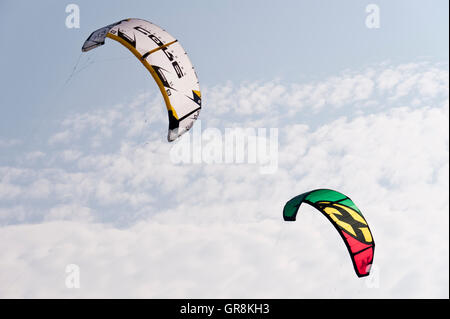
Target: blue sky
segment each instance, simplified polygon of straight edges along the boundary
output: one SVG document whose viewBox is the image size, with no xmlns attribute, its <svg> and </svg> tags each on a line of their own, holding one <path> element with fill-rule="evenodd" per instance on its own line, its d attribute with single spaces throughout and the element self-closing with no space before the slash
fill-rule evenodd
<svg viewBox="0 0 450 319">
<path fill-rule="evenodd" d="M 1 1 L 0 6 L 0 34 L 2 38 L 0 116 L 0 297 L 32 297 L 274 298 L 448 298 L 449 166 L 448 1 L 376 1 L 380 9 L 380 29 L 366 28 L 366 5 L 373 2 L 355 1 L 76 1 L 80 9 L 80 29 L 68 29 L 65 24 L 67 1 Z M 221 145 L 221 134 L 229 127 L 278 129 L 277 171 L 272 174 L 261 174 L 259 165 L 248 163 L 174 163 L 174 147 L 166 141 L 167 115 L 161 95 L 150 75 L 131 53 L 114 41 L 82 55 L 80 46 L 93 30 L 130 16 L 153 21 L 175 36 L 185 48 L 199 76 L 203 105 L 199 120 L 193 127 L 220 136 L 210 139 L 202 136 L 203 145 Z M 284 224 L 281 215 L 282 207 L 291 197 L 316 188 L 334 188 L 353 198 L 369 223 L 377 246 L 373 272 L 367 279 L 357 279 L 341 239 L 327 220 L 311 208 L 303 207 L 296 223 Z M 81 271 L 81 289 L 69 289 L 64 285 L 66 265 L 77 264 Z M 190 142 L 189 133 L 177 145 Z"/>
<path fill-rule="evenodd" d="M 87 70 L 79 73 L 68 86 L 62 87 L 79 58 L 82 42 L 95 29 L 126 17 L 144 18 L 164 27 L 178 38 L 189 54 L 197 70 L 202 85 L 214 85 L 231 81 L 235 82 L 277 79 L 300 82 L 320 78 L 348 68 L 362 68 L 381 61 L 413 61 L 424 57 L 434 61 L 448 60 L 448 1 L 378 1 L 381 11 L 381 29 L 368 29 L 365 25 L 367 3 L 359 1 L 182 1 L 169 2 L 135 1 L 79 1 L 80 13 L 80 29 L 67 29 L 65 25 L 65 2 L 57 1 L 30 2 L 26 1 L 2 1 L 1 16 L 2 51 L 0 85 L 5 89 L 0 99 L 3 111 L 0 134 L 7 137 L 22 136 L 27 129 L 49 119 L 48 111 L 54 116 L 62 116 L 71 110 L 85 110 L 87 100 L 97 103 L 124 102 L 124 91 L 135 94 L 144 89 L 155 89 L 144 69 L 119 45 L 112 43 L 98 51 L 89 52 L 94 62 Z M 89 58 L 87 54 L 82 56 L 81 63 Z"/>
</svg>

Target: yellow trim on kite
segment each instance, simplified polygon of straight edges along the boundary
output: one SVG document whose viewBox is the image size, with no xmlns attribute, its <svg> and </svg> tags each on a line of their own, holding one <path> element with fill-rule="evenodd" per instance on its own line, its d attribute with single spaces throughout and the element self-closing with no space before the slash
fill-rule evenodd
<svg viewBox="0 0 450 319">
<path fill-rule="evenodd" d="M 177 41 L 178 40 L 174 40 L 174 41 L 167 43 L 152 50 L 146 53 L 145 54 L 145 55 L 149 55 L 153 53 L 158 51 L 159 50 L 169 46 L 172 44 L 176 43 Z"/>
<path fill-rule="evenodd" d="M 146 68 L 149 71 L 156 82 L 163 96 L 168 111 L 172 111 L 173 116 L 178 120 L 179 118 L 176 112 L 172 106 L 164 86 L 152 66 L 145 60 L 143 60 L 141 54 L 132 46 L 127 42 L 118 36 L 107 32 L 106 37 L 107 37 L 116 41 L 120 43 L 130 50 Z"/>
</svg>

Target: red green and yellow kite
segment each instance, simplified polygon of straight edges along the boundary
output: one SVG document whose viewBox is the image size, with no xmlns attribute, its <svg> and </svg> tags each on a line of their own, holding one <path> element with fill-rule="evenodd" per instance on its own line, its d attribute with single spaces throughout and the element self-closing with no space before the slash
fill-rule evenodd
<svg viewBox="0 0 450 319">
<path fill-rule="evenodd" d="M 334 226 L 341 236 L 345 243 L 350 254 L 356 274 L 360 277 L 368 276 L 373 260 L 375 244 L 369 227 L 367 222 L 359 209 L 350 198 L 343 194 L 333 190 L 325 189 L 318 189 L 304 193 L 293 198 L 286 203 L 283 210 L 283 217 L 285 221 L 295 221 L 297 213 L 302 203 L 306 203 L 314 207 L 322 213 Z"/>
</svg>

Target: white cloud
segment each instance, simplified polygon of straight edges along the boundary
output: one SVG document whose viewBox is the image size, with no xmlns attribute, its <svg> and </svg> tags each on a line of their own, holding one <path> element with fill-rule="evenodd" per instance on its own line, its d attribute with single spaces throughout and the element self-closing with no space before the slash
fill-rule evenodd
<svg viewBox="0 0 450 319">
<path fill-rule="evenodd" d="M 70 162 L 75 161 L 81 157 L 82 155 L 82 153 L 81 152 L 77 150 L 68 149 L 61 152 L 61 156 L 63 159 L 64 160 Z"/>
<path fill-rule="evenodd" d="M 45 153 L 44 153 L 40 151 L 32 151 L 34 152 L 30 152 L 26 154 L 25 155 L 25 160 L 29 162 L 32 161 L 34 161 L 41 158 L 45 157 Z"/>
<path fill-rule="evenodd" d="M 0 138 L 0 148 L 5 148 L 21 144 L 21 141 L 18 139 L 6 139 Z"/>
<path fill-rule="evenodd" d="M 45 217 L 45 221 L 56 220 L 74 220 L 91 221 L 91 209 L 88 207 L 79 206 L 75 204 L 70 205 L 62 205 L 56 206 L 51 208 L 49 212 Z"/>
<path fill-rule="evenodd" d="M 16 197 L 19 193 L 20 195 L 21 191 L 20 187 L 17 186 L 9 183 L 5 183 L 3 181 L 0 185 L 0 198 L 3 199 L 10 199 Z"/>
</svg>

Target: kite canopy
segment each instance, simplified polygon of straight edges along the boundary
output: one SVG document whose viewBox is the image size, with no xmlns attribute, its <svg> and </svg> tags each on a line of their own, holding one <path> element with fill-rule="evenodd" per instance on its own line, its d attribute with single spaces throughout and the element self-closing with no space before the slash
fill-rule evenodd
<svg viewBox="0 0 450 319">
<path fill-rule="evenodd" d="M 153 23 L 139 19 L 125 19 L 94 31 L 83 44 L 82 51 L 86 52 L 104 44 L 106 37 L 114 40 L 122 44 L 134 54 L 148 70 L 159 87 L 162 94 L 168 111 L 169 121 L 168 141 L 171 142 L 189 130 L 199 115 L 201 107 L 201 96 L 198 79 L 194 69 L 185 51 L 174 37 Z"/>
<path fill-rule="evenodd" d="M 319 189 L 304 193 L 293 198 L 286 203 L 283 210 L 283 217 L 285 221 L 295 221 L 297 213 L 302 203 L 306 203 L 314 207 L 322 213 L 334 226 L 341 236 L 345 243 L 350 254 L 356 274 L 360 277 L 369 275 L 370 269 L 373 262 L 373 258 L 375 245 L 371 232 L 367 223 L 361 212 L 351 199 L 345 195 L 336 191 L 327 189 Z"/>
</svg>

